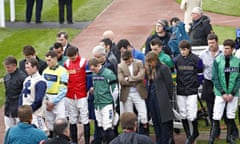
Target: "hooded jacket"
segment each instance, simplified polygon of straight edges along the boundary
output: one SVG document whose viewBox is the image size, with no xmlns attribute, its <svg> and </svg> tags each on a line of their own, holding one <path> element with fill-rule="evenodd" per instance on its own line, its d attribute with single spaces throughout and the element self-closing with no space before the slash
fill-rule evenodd
<svg viewBox="0 0 240 144">
<path fill-rule="evenodd" d="M 180 54 L 180 52 L 178 46 L 179 42 L 182 40 L 190 40 L 190 39 L 186 31 L 185 30 L 185 24 L 182 22 L 178 22 L 176 26 L 172 27 L 172 34 L 168 43 L 168 45 L 171 49 L 173 56 L 175 57 Z"/>
<path fill-rule="evenodd" d="M 208 33 L 209 34 L 210 34 L 212 30 L 212 26 L 211 26 L 209 17 L 208 17 L 204 15 L 202 15 L 199 20 L 194 21 L 191 23 L 190 24 L 189 36 L 192 42 L 192 46 L 197 46 L 208 45 L 207 40 Z"/>
</svg>

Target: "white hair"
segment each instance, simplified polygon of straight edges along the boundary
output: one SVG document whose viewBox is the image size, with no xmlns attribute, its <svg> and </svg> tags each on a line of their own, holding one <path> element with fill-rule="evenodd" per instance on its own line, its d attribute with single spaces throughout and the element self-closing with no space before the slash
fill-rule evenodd
<svg viewBox="0 0 240 144">
<path fill-rule="evenodd" d="M 196 13 L 202 15 L 203 13 L 202 8 L 198 7 L 194 7 L 192 10 L 192 13 Z"/>
<path fill-rule="evenodd" d="M 96 46 L 95 46 L 92 51 L 93 54 L 97 54 L 106 55 L 106 52 L 104 47 L 100 45 Z"/>
</svg>

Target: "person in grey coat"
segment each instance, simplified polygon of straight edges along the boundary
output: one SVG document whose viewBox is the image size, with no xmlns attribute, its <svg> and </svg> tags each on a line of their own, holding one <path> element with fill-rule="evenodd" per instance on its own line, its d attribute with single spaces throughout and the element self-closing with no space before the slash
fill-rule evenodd
<svg viewBox="0 0 240 144">
<path fill-rule="evenodd" d="M 174 144 L 173 131 L 173 121 L 174 115 L 172 110 L 172 106 L 170 102 L 171 97 L 172 99 L 173 93 L 173 82 L 171 76 L 171 72 L 169 68 L 165 65 L 161 63 L 159 59 L 157 54 L 153 52 L 149 52 L 146 56 L 147 71 L 148 77 L 148 103 L 150 114 L 152 118 L 154 129 L 156 136 L 156 143 L 159 144 Z"/>
</svg>

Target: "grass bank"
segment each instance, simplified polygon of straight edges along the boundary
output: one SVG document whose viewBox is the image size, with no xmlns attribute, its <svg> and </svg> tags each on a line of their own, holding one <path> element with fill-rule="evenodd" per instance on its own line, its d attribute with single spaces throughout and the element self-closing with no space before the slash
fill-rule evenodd
<svg viewBox="0 0 240 144">
<path fill-rule="evenodd" d="M 91 21 L 108 5 L 113 1 L 111 0 L 73 0 L 73 20 L 76 21 Z M 44 1 L 43 2 L 42 17 L 42 21 L 58 21 L 58 1 L 56 0 L 46 0 Z M 24 21 L 25 19 L 25 13 L 26 1 L 24 0 L 15 0 L 16 16 L 16 21 Z M 5 7 L 6 19 L 8 20 L 10 19 L 9 0 L 7 1 L 5 1 Z M 32 20 L 35 21 L 35 13 L 33 13 L 33 15 Z"/>
<path fill-rule="evenodd" d="M 232 1 L 226 0 L 202 0 L 203 4 L 202 6 L 204 11 L 206 11 L 216 13 L 227 15 L 236 16 L 240 16 L 240 9 L 239 4 L 240 6 L 240 1 L 238 0 L 230 0 Z M 176 0 L 176 2 L 180 3 L 182 1 L 180 0 Z"/>
</svg>

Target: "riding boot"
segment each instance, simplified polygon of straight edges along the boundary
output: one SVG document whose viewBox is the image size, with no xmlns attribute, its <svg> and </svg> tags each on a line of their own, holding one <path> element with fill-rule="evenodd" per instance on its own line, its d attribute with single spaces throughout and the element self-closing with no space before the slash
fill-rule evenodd
<svg viewBox="0 0 240 144">
<path fill-rule="evenodd" d="M 51 138 L 49 139 L 53 138 L 53 131 L 50 130 L 49 133 L 48 138 Z"/>
<path fill-rule="evenodd" d="M 193 122 L 192 120 L 193 130 L 193 134 L 191 135 L 192 139 L 192 142 L 194 142 L 199 135 L 198 126 L 198 121 L 196 118 Z"/>
<path fill-rule="evenodd" d="M 220 139 L 221 130 L 220 127 L 220 122 L 219 121 L 215 121 L 216 129 L 217 127 L 215 134 L 215 138 Z"/>
<path fill-rule="evenodd" d="M 198 126 L 198 122 L 196 118 L 195 120 L 190 123 L 190 134 L 189 143 L 187 144 L 191 144 L 194 143 L 194 142 L 199 135 Z"/>
<path fill-rule="evenodd" d="M 168 134 L 169 132 L 169 139 L 168 144 L 175 144 L 173 132 L 174 130 L 173 125 L 173 121 L 170 121 L 168 124 L 169 129 Z"/>
<path fill-rule="evenodd" d="M 103 128 L 101 127 L 97 127 L 99 126 L 95 125 L 95 134 L 93 135 L 95 135 L 93 140 L 92 140 L 91 144 L 102 144 L 103 138 L 105 133 L 104 132 Z"/>
<path fill-rule="evenodd" d="M 237 137 L 233 135 L 235 122 L 234 119 L 228 119 L 227 128 L 227 139 L 226 139 L 228 143 L 229 141 L 229 144 L 235 144 L 235 142 L 237 138 Z"/>
<path fill-rule="evenodd" d="M 231 135 L 236 139 L 238 139 L 239 135 L 238 127 L 237 126 L 234 120 L 233 119 L 232 126 Z"/>
<path fill-rule="evenodd" d="M 72 142 L 73 143 L 77 144 L 78 142 L 78 140 L 77 135 L 78 137 L 77 128 L 77 124 L 70 124 L 70 134 Z"/>
<path fill-rule="evenodd" d="M 141 134 L 149 136 L 149 125 L 147 123 L 145 124 L 140 123 L 138 133 Z"/>
<path fill-rule="evenodd" d="M 85 144 L 89 144 L 90 138 L 90 127 L 89 123 L 87 124 L 85 124 L 84 127 L 84 134 Z"/>
<path fill-rule="evenodd" d="M 217 120 L 213 120 L 211 129 L 210 134 L 209 140 L 209 144 L 214 144 L 214 139 L 215 141 L 216 134 L 219 128 L 219 121 Z"/>
<path fill-rule="evenodd" d="M 189 144 L 190 132 L 189 124 L 187 119 L 183 119 L 182 122 L 184 130 L 186 135 L 186 139 L 185 144 Z"/>
<path fill-rule="evenodd" d="M 110 143 L 111 140 L 114 139 L 115 135 L 115 133 L 113 129 L 109 128 L 110 129 L 105 130 L 103 136 L 103 144 L 106 144 Z"/>
<path fill-rule="evenodd" d="M 240 105 L 238 105 L 238 122 L 240 125 Z"/>
</svg>

